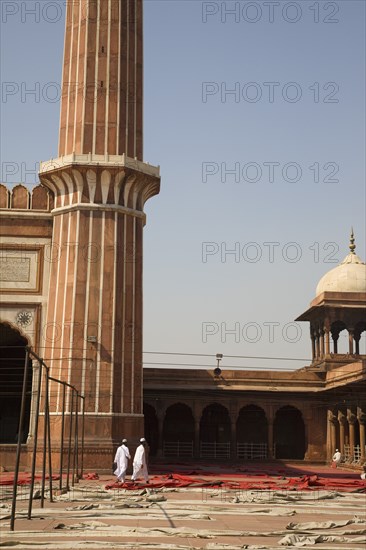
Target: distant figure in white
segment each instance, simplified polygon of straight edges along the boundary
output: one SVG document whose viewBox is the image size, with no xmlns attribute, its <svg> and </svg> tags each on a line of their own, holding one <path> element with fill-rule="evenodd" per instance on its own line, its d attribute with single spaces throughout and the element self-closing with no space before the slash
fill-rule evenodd
<svg viewBox="0 0 366 550">
<path fill-rule="evenodd" d="M 149 482 L 147 466 L 146 457 L 146 453 L 147 443 L 144 437 L 140 439 L 140 444 L 137 448 L 135 454 L 133 462 L 133 473 L 131 479 L 132 483 L 139 477 L 143 477 L 145 484 Z"/>
<path fill-rule="evenodd" d="M 123 438 L 121 446 L 117 449 L 114 461 L 117 465 L 116 469 L 114 473 L 117 477 L 117 481 L 122 481 L 124 484 L 128 464 L 128 460 L 131 459 L 130 453 L 127 444 L 127 440 Z"/>
<path fill-rule="evenodd" d="M 341 460 L 341 454 L 339 450 L 337 448 L 332 458 L 332 462 L 333 462 L 335 468 L 340 464 Z"/>
</svg>

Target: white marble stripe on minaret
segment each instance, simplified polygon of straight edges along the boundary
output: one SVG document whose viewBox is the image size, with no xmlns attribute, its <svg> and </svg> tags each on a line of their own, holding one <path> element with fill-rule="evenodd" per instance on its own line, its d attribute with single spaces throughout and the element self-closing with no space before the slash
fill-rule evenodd
<svg viewBox="0 0 366 550">
<path fill-rule="evenodd" d="M 136 336 L 135 327 L 135 312 L 136 302 L 135 287 L 136 265 L 136 258 L 135 254 L 136 250 L 136 219 L 137 218 L 133 217 L 133 231 L 132 254 L 132 293 L 133 297 L 132 306 L 132 323 L 131 362 L 131 399 L 130 412 L 134 412 L 134 377 L 135 367 L 134 363 L 135 357 L 135 334 Z"/>
<path fill-rule="evenodd" d="M 70 336 L 69 345 L 70 349 L 68 352 L 69 359 L 68 370 L 68 379 L 70 382 L 71 378 L 72 365 L 73 349 L 74 332 L 75 314 L 76 292 L 77 285 L 78 266 L 80 243 L 79 237 L 80 217 L 80 213 L 79 209 L 76 213 L 76 221 L 75 244 L 76 248 L 74 260 L 74 270 L 72 298 L 71 322 L 70 325 Z M 80 361 L 77 361 L 75 366 L 78 371 L 81 368 Z M 71 392 L 67 392 L 69 398 L 70 393 Z"/>
<path fill-rule="evenodd" d="M 62 88 L 64 84 L 65 72 L 66 49 L 64 46 L 63 57 L 62 71 L 61 80 L 61 100 L 60 98 L 61 107 L 59 113 L 59 149 L 61 145 L 61 139 L 62 115 L 63 110 L 62 95 Z M 64 36 L 66 36 L 67 28 L 68 15 L 66 11 L 65 21 L 65 25 Z"/>
<path fill-rule="evenodd" d="M 71 219 L 72 215 L 70 212 L 64 216 L 67 217 L 67 230 L 66 251 L 65 273 L 64 282 L 63 298 L 62 311 L 61 334 L 60 343 L 59 345 L 60 349 L 60 358 L 64 355 L 63 351 L 65 347 L 70 348 L 69 341 L 66 335 L 66 346 L 64 341 L 65 337 L 65 318 L 67 295 L 67 287 L 69 270 L 70 266 L 69 261 L 69 255 L 70 245 L 68 244 L 70 241 L 70 237 Z M 59 360 L 59 371 L 58 380 L 64 380 L 62 360 Z M 61 384 L 58 384 L 57 399 L 57 411 L 59 411 L 59 407 L 60 393 L 62 388 Z M 67 355 L 70 355 L 71 350 L 67 348 Z"/>
<path fill-rule="evenodd" d="M 89 33 L 89 17 L 86 17 L 85 45 L 84 53 L 84 68 L 83 81 L 83 85 L 82 92 L 85 99 L 87 96 L 87 65 L 88 55 L 86 55 L 88 43 Z M 84 151 L 84 147 L 85 125 L 85 119 L 86 99 L 82 103 L 82 111 L 81 134 L 81 151 Z M 89 7 L 86 8 L 89 9 Z"/>
<path fill-rule="evenodd" d="M 110 412 L 112 412 L 113 408 L 114 377 L 114 358 L 115 350 L 114 350 L 116 334 L 115 320 L 116 308 L 114 302 L 112 305 L 112 328 L 111 351 L 111 371 L 110 394 Z M 114 215 L 114 243 L 113 241 L 114 248 L 113 253 L 114 251 L 113 280 L 113 296 L 115 300 L 117 296 L 117 259 L 118 253 L 117 246 L 118 232 L 117 234 L 118 220 L 118 214 L 117 211 Z"/>
<path fill-rule="evenodd" d="M 119 153 L 120 125 L 120 115 L 121 107 L 120 109 L 121 83 L 121 62 L 120 64 L 121 56 L 121 27 L 122 23 L 121 10 L 122 5 L 123 4 L 119 3 L 118 8 L 119 19 L 118 40 L 118 66 L 117 89 L 117 121 L 116 144 L 116 149 L 114 153 L 116 155 L 120 154 Z"/>
<path fill-rule="evenodd" d="M 93 130 L 92 153 L 96 155 L 96 144 L 97 122 L 98 101 L 99 81 L 99 76 L 98 72 L 99 68 L 99 59 L 100 37 L 100 31 L 101 9 L 101 4 L 99 1 L 98 4 L 97 26 L 96 33 L 96 41 L 95 64 L 94 90 L 94 95 L 93 126 Z"/>
<path fill-rule="evenodd" d="M 125 346 L 125 342 L 126 304 L 125 296 L 126 294 L 126 250 L 127 228 L 127 217 L 125 214 L 123 217 L 124 228 L 123 245 L 123 274 L 122 281 L 123 279 L 122 300 L 122 306 L 121 333 L 122 331 L 121 338 L 122 351 L 121 358 L 121 413 L 124 409 L 123 407 L 124 379 L 124 374 L 125 370 L 124 365 L 124 359 L 125 355 L 124 352 Z"/>
<path fill-rule="evenodd" d="M 126 30 L 127 28 L 126 35 L 126 60 L 127 58 L 126 67 L 126 86 L 125 109 L 126 115 L 125 130 L 125 134 L 126 138 L 125 145 L 125 154 L 128 155 L 128 141 L 129 135 L 128 131 L 129 123 L 129 89 L 130 85 L 129 80 L 129 66 L 130 44 L 130 38 L 129 34 L 130 26 L 130 14 L 129 12 L 130 4 L 127 0 L 127 21 Z"/>
<path fill-rule="evenodd" d="M 83 350 L 82 373 L 81 393 L 85 396 L 85 384 L 87 356 L 87 341 L 88 323 L 89 301 L 90 275 L 90 268 L 91 262 L 87 260 L 87 267 L 86 290 L 85 304 L 84 317 L 84 329 L 83 331 L 84 335 Z M 85 243 L 81 243 L 83 246 L 90 243 L 90 239 L 92 234 L 93 216 L 93 211 L 90 211 L 89 220 L 89 228 L 87 242 Z"/>
<path fill-rule="evenodd" d="M 49 367 L 51 373 L 53 370 L 53 360 L 55 347 L 54 342 L 55 334 L 56 318 L 58 297 L 59 285 L 56 285 L 55 294 L 55 298 L 53 316 L 52 331 L 52 335 L 51 344 L 48 349 L 50 350 Z M 53 242 L 51 246 L 55 244 L 58 246 L 57 253 L 57 276 L 56 280 L 59 281 L 60 269 L 60 261 L 61 257 L 60 250 L 60 244 L 63 227 L 63 217 L 62 217 L 59 224 L 59 230 L 58 243 Z M 53 254 L 51 251 L 51 257 L 53 260 Z M 48 333 L 48 328 L 46 325 L 46 330 Z"/>
<path fill-rule="evenodd" d="M 95 406 L 95 412 L 97 413 L 99 409 L 100 385 L 101 358 L 102 336 L 103 310 L 103 302 L 104 280 L 104 270 L 105 248 L 104 242 L 105 230 L 105 210 L 102 213 L 102 228 L 101 233 L 102 237 L 100 241 L 101 250 L 100 253 L 100 264 L 99 287 L 99 301 L 98 324 L 98 339 L 97 350 L 98 348 L 96 371 Z M 102 389 L 103 392 L 103 386 Z"/>
<path fill-rule="evenodd" d="M 111 37 L 112 11 L 111 2 L 113 0 L 108 0 L 108 22 L 107 55 L 107 59 L 108 61 L 106 65 L 106 99 L 105 122 L 106 120 L 105 131 L 104 152 L 109 154 L 108 147 L 109 121 L 109 98 L 110 76 L 110 59 Z"/>
<path fill-rule="evenodd" d="M 138 52 L 137 43 L 138 45 L 137 37 L 138 15 L 138 9 L 136 0 L 135 1 L 135 14 L 134 23 L 135 27 L 134 32 L 135 42 L 134 49 L 135 53 L 134 60 L 134 156 L 137 156 L 137 111 L 138 107 L 137 102 L 137 68 Z"/>
<path fill-rule="evenodd" d="M 80 48 L 81 26 L 81 11 L 82 1 L 80 0 L 79 5 L 78 27 L 77 36 L 77 48 L 76 71 L 76 78 L 75 89 L 74 100 L 75 108 L 74 106 L 73 141 L 73 146 L 72 151 L 75 151 L 76 141 L 77 117 L 78 100 L 79 80 L 79 62 Z"/>
<path fill-rule="evenodd" d="M 71 35 L 70 40 L 69 63 L 68 80 L 66 83 L 67 88 L 68 86 L 67 99 L 66 119 L 65 136 L 64 145 L 63 149 L 65 153 L 67 152 L 68 142 L 69 115 L 69 108 L 71 101 L 70 93 L 71 85 L 72 63 L 72 56 L 74 36 L 74 11 L 73 6 L 70 8 L 71 16 Z"/>
</svg>

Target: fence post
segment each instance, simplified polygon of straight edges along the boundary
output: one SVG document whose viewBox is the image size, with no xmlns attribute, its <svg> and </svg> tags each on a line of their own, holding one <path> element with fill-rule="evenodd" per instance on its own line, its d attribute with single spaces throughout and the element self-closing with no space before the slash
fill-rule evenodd
<svg viewBox="0 0 366 550">
<path fill-rule="evenodd" d="M 61 382 L 63 387 L 62 406 L 62 410 L 61 431 L 60 452 L 60 465 L 59 474 L 60 478 L 59 485 L 60 491 L 62 491 L 62 486 L 63 464 L 63 457 L 64 435 L 65 413 L 66 386 L 65 382 Z"/>
<path fill-rule="evenodd" d="M 67 474 L 67 491 L 70 491 L 70 486 L 69 481 L 70 475 L 70 471 L 71 449 L 72 428 L 73 418 L 73 400 L 74 394 L 73 389 L 70 385 L 69 388 L 71 388 L 71 398 L 70 415 L 69 428 L 68 449 L 68 453 Z"/>
<path fill-rule="evenodd" d="M 33 496 L 36 462 L 37 445 L 38 435 L 39 418 L 40 398 L 41 391 L 42 369 L 42 363 L 38 362 L 38 369 L 37 367 L 38 375 L 37 387 L 36 408 L 36 414 L 34 430 L 33 452 L 32 461 L 31 478 L 29 499 L 28 508 L 28 513 L 27 518 L 31 520 Z M 33 373 L 34 371 L 34 365 L 33 368 Z"/>
<path fill-rule="evenodd" d="M 42 476 L 41 495 L 41 507 L 42 509 L 44 506 L 45 480 L 46 472 L 46 459 L 47 447 L 48 425 L 47 421 L 48 409 L 48 390 L 49 392 L 48 383 L 48 369 L 46 366 L 45 387 L 45 395 L 44 418 L 43 442 L 42 472 Z"/>
<path fill-rule="evenodd" d="M 84 432 L 85 424 L 84 420 L 85 414 L 85 396 L 81 396 L 82 402 L 82 430 L 81 449 L 81 466 L 80 477 L 82 480 L 83 476 L 84 456 Z"/>
<path fill-rule="evenodd" d="M 16 457 L 13 485 L 12 507 L 11 511 L 10 524 L 10 530 L 14 532 L 15 516 L 16 506 L 17 488 L 17 484 L 18 480 L 20 459 L 21 447 L 21 443 L 23 432 L 24 419 L 25 413 L 25 406 L 26 390 L 28 375 L 29 347 L 26 347 L 25 362 L 23 381 L 20 415 L 19 421 L 18 432 L 18 437 Z"/>
</svg>

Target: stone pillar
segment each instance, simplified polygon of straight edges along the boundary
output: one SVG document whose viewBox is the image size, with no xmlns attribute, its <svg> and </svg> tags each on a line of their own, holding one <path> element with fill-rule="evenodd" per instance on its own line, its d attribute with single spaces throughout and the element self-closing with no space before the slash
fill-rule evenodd
<svg viewBox="0 0 366 550">
<path fill-rule="evenodd" d="M 334 453 L 336 446 L 337 439 L 336 434 L 336 426 L 338 423 L 337 417 L 334 415 L 333 411 L 329 410 L 328 411 L 328 435 L 327 442 L 328 440 L 327 451 L 327 459 L 330 460 Z"/>
<path fill-rule="evenodd" d="M 268 413 L 268 427 L 267 438 L 268 454 L 268 458 L 271 459 L 275 458 L 273 455 L 274 433 L 273 435 L 274 418 L 273 409 L 271 406 L 270 409 Z"/>
<path fill-rule="evenodd" d="M 354 350 L 353 348 L 354 346 L 353 347 L 354 338 L 353 340 L 354 329 L 352 328 L 348 328 L 348 332 L 349 346 L 349 354 L 351 354 L 352 355 Z"/>
<path fill-rule="evenodd" d="M 324 356 L 325 351 L 324 334 L 325 334 L 323 329 L 319 329 L 320 350 L 320 357 L 323 358 Z"/>
<path fill-rule="evenodd" d="M 332 334 L 333 343 L 334 347 L 334 353 L 337 354 L 338 352 L 338 346 L 339 332 L 335 331 L 333 331 Z"/>
<path fill-rule="evenodd" d="M 339 432 L 340 436 L 339 445 L 339 449 L 342 455 L 343 457 L 344 455 L 345 435 L 345 424 L 347 420 L 346 416 L 340 411 L 338 412 Z"/>
<path fill-rule="evenodd" d="M 325 337 L 325 354 L 328 355 L 330 354 L 330 333 L 329 328 L 325 327 L 324 329 Z"/>
<path fill-rule="evenodd" d="M 320 341 L 319 332 L 317 329 L 315 332 L 315 354 L 317 361 L 320 357 Z"/>
<path fill-rule="evenodd" d="M 360 354 L 360 350 L 359 345 L 361 335 L 359 332 L 358 334 L 354 334 L 355 350 L 355 354 L 359 355 Z"/>
<path fill-rule="evenodd" d="M 230 456 L 232 460 L 236 460 L 237 458 L 237 437 L 236 422 L 236 418 L 231 418 L 231 441 Z"/>
<path fill-rule="evenodd" d="M 200 419 L 195 418 L 195 428 L 194 447 L 194 456 L 195 458 L 199 458 L 200 456 Z"/>
<path fill-rule="evenodd" d="M 164 411 L 159 411 L 159 413 L 157 413 L 158 427 L 158 438 L 157 453 L 157 457 L 162 457 L 163 455 L 163 424 L 165 413 Z"/>
<path fill-rule="evenodd" d="M 366 420 L 366 415 L 360 408 L 357 415 L 359 424 L 360 443 L 361 457 L 361 461 L 362 465 L 365 462 L 366 458 L 365 446 L 366 444 L 365 428 Z"/>
<path fill-rule="evenodd" d="M 352 411 L 348 410 L 347 413 L 347 418 L 349 426 L 349 434 L 350 456 L 350 461 L 352 462 L 354 458 L 355 435 L 355 425 L 357 421 L 357 417 L 356 416 Z"/>
<path fill-rule="evenodd" d="M 311 325 L 310 329 L 310 333 L 312 349 L 312 361 L 314 362 L 316 355 L 315 339 L 315 335 L 313 327 Z"/>
</svg>

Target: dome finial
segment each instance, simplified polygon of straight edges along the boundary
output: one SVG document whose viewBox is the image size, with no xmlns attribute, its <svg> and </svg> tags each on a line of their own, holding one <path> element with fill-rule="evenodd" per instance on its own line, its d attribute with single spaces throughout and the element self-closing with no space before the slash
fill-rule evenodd
<svg viewBox="0 0 366 550">
<path fill-rule="evenodd" d="M 356 246 L 354 243 L 355 240 L 354 237 L 353 227 L 351 227 L 350 243 L 349 247 L 350 251 L 351 254 L 355 254 L 355 250 Z"/>
</svg>

